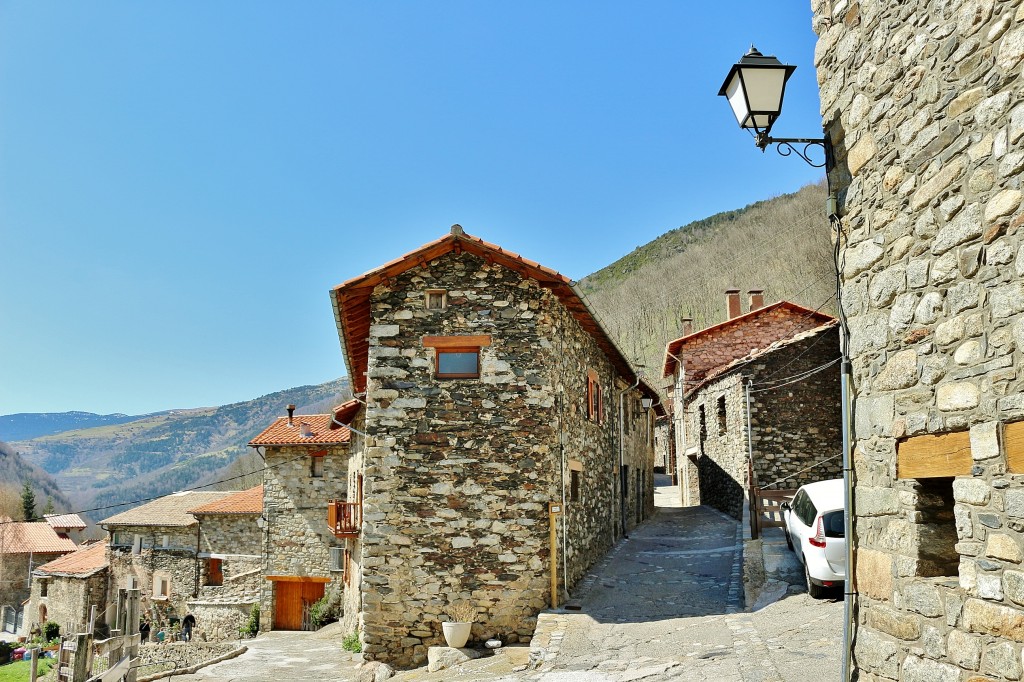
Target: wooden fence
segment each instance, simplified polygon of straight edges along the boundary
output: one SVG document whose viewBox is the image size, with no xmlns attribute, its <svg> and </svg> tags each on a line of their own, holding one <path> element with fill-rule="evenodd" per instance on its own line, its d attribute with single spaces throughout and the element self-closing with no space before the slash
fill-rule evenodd
<svg viewBox="0 0 1024 682">
<path fill-rule="evenodd" d="M 769 490 L 754 488 L 751 497 L 751 512 L 750 516 L 751 536 L 754 540 L 759 538 L 763 529 L 770 527 L 784 527 L 784 520 L 781 507 L 783 502 L 790 502 L 795 494 L 796 490 Z"/>
</svg>

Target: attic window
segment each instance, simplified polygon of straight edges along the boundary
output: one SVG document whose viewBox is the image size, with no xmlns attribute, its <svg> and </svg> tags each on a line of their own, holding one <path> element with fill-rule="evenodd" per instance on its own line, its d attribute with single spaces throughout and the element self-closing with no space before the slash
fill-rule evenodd
<svg viewBox="0 0 1024 682">
<path fill-rule="evenodd" d="M 423 338 L 424 347 L 432 347 L 435 351 L 435 377 L 443 379 L 476 378 L 480 377 L 480 347 L 491 345 L 491 339 L 490 335 L 482 335 L 470 336 L 461 336 L 435 337 L 428 336 Z"/>
<path fill-rule="evenodd" d="M 445 290 L 427 290 L 425 293 L 425 307 L 429 310 L 440 310 L 446 308 L 446 294 Z"/>
<path fill-rule="evenodd" d="M 322 478 L 324 475 L 324 455 L 315 455 L 310 457 L 310 476 L 314 478 Z"/>
<path fill-rule="evenodd" d="M 587 418 L 598 423 L 603 423 L 603 398 L 601 386 L 597 372 L 592 370 L 588 370 L 586 399 L 587 403 Z"/>
</svg>

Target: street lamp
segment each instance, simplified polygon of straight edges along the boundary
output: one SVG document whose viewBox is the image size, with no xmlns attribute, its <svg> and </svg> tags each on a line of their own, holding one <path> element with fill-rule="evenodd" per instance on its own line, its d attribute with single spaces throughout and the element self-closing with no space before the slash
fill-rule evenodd
<svg viewBox="0 0 1024 682">
<path fill-rule="evenodd" d="M 794 153 L 813 167 L 831 167 L 831 146 L 827 137 L 819 138 L 773 138 L 769 136 L 770 130 L 781 113 L 786 83 L 797 67 L 783 64 L 775 56 L 764 56 L 752 45 L 750 49 L 730 70 L 718 94 L 726 97 L 741 128 L 754 132 L 756 146 L 763 151 L 771 144 L 775 144 L 779 155 L 788 156 Z M 820 164 L 813 161 L 807 152 L 810 146 L 821 146 L 826 158 Z M 793 145 L 803 145 L 802 151 Z"/>
</svg>

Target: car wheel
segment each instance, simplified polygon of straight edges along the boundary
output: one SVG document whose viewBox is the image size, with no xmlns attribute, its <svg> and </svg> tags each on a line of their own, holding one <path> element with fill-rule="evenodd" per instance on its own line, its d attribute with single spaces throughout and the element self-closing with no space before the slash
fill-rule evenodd
<svg viewBox="0 0 1024 682">
<path fill-rule="evenodd" d="M 807 565 L 806 557 L 804 557 L 804 567 L 805 579 L 809 596 L 815 599 L 820 599 L 825 596 L 826 588 L 820 585 L 817 585 L 812 582 Z"/>
</svg>

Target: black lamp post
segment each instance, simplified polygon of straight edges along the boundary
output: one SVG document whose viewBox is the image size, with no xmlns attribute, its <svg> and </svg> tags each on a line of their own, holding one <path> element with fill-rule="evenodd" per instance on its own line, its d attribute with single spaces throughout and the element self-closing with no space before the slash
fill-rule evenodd
<svg viewBox="0 0 1024 682">
<path fill-rule="evenodd" d="M 773 138 L 769 136 L 770 131 L 781 112 L 786 84 L 796 67 L 783 64 L 774 56 L 764 56 L 752 45 L 750 50 L 731 68 L 718 94 L 726 97 L 740 126 L 753 132 L 756 146 L 763 151 L 771 144 L 775 144 L 780 155 L 788 156 L 794 153 L 813 167 L 831 167 L 831 146 L 827 137 L 817 138 Z M 820 164 L 813 161 L 807 152 L 810 146 L 820 146 L 824 152 L 825 158 Z M 793 145 L 803 145 L 801 150 Z"/>
</svg>

